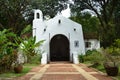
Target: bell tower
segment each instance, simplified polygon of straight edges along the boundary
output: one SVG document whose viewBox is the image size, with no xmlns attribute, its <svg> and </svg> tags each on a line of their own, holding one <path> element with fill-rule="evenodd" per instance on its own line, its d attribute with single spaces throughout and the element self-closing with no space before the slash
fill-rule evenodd
<svg viewBox="0 0 120 80">
<path fill-rule="evenodd" d="M 33 27 L 33 36 L 36 36 L 36 41 L 40 41 L 40 37 L 42 34 L 44 30 L 45 26 L 45 24 L 43 18 L 43 14 L 41 10 L 37 9 L 38 10 L 34 10 L 34 14 Z"/>
<path fill-rule="evenodd" d="M 37 19 L 43 21 L 43 14 L 41 10 L 35 10 L 34 15 L 34 19 Z"/>
</svg>

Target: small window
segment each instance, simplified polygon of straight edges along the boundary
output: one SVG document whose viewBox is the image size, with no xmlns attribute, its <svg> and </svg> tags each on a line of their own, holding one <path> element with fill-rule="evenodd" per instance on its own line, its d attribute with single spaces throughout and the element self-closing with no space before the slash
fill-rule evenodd
<svg viewBox="0 0 120 80">
<path fill-rule="evenodd" d="M 60 18 L 58 21 L 59 25 L 61 22 Z"/>
<path fill-rule="evenodd" d="M 40 14 L 38 12 L 37 14 L 37 19 L 39 19 L 40 18 Z"/>
<path fill-rule="evenodd" d="M 91 46 L 91 42 L 85 42 L 85 44 L 86 48 L 92 47 Z"/>
<path fill-rule="evenodd" d="M 79 47 L 79 41 L 75 41 L 74 44 L 75 47 Z"/>
</svg>

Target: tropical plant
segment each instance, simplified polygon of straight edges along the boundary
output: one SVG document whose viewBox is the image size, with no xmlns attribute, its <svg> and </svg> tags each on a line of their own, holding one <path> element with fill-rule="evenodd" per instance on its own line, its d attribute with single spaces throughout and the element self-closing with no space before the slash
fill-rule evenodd
<svg viewBox="0 0 120 80">
<path fill-rule="evenodd" d="M 14 44 L 14 38 L 15 40 L 16 36 L 13 32 L 10 32 L 10 30 L 5 29 L 2 31 L 0 31 L 0 72 L 3 72 L 11 69 L 12 62 L 13 63 L 16 59 L 16 53 L 13 53 L 14 49 L 14 48 L 18 47 Z"/>
<path fill-rule="evenodd" d="M 20 48 L 27 57 L 27 62 L 30 63 L 32 57 L 41 51 L 37 48 L 40 47 L 40 45 L 45 41 L 43 40 L 42 40 L 38 42 L 36 42 L 36 37 L 31 37 L 29 38 L 28 38 L 25 40 L 18 39 L 22 42 L 21 43 Z"/>
</svg>

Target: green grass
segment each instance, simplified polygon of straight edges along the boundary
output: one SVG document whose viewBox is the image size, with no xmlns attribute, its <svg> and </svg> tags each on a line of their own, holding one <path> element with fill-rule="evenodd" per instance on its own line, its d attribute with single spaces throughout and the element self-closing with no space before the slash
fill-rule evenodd
<svg viewBox="0 0 120 80">
<path fill-rule="evenodd" d="M 21 73 L 16 73 L 13 71 L 12 71 L 5 73 L 0 74 L 1 79 L 3 77 L 4 78 L 8 77 L 6 78 L 16 77 L 24 75 L 30 71 L 32 69 L 28 67 L 24 67 Z"/>
<path fill-rule="evenodd" d="M 27 67 L 32 68 L 41 64 L 32 64 L 26 63 L 28 64 L 24 64 L 24 67 Z"/>
<path fill-rule="evenodd" d="M 105 73 L 105 70 L 103 65 L 99 65 L 97 66 L 93 66 L 93 68 L 97 68 L 96 69 Z"/>
<path fill-rule="evenodd" d="M 29 72 L 32 68 L 38 65 L 39 64 L 24 64 L 23 69 L 21 73 L 16 73 L 13 71 L 8 72 L 0 74 L 0 78 L 10 78 L 22 76 Z"/>
</svg>

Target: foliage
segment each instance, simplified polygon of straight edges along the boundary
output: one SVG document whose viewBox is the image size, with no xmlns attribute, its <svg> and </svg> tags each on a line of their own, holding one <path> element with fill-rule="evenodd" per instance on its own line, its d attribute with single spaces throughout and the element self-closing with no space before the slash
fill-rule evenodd
<svg viewBox="0 0 120 80">
<path fill-rule="evenodd" d="M 108 58 L 108 56 L 106 56 L 106 58 L 105 57 L 103 53 L 101 53 L 102 55 L 94 54 L 94 55 L 92 55 L 93 53 L 92 52 L 96 52 L 96 51 L 88 51 L 88 52 L 86 52 L 87 55 L 84 56 L 84 60 L 86 64 L 88 64 L 88 65 L 94 62 L 94 59 L 97 55 L 98 59 L 95 60 L 97 60 L 100 61 L 99 63 L 101 64 L 97 64 L 98 65 L 94 64 L 89 66 L 89 67 L 92 67 L 98 69 L 99 71 L 102 71 L 102 72 L 107 72 L 105 71 L 105 67 L 103 66 L 103 63 L 106 60 L 106 58 Z M 120 72 L 119 72 L 119 75 L 115 77 L 113 77 L 113 79 L 118 80 L 120 79 Z M 110 63 L 109 65 L 114 65 Z M 116 60 L 118 62 L 119 60 Z M 90 56 L 92 56 L 91 58 Z M 101 59 L 100 59 L 101 58 Z M 100 60 L 101 60 L 101 61 Z M 120 68 L 120 67 L 119 67 Z"/>
<path fill-rule="evenodd" d="M 106 72 L 103 65 L 102 64 L 97 66 L 91 66 L 94 68 L 98 69 L 99 71 Z"/>
<path fill-rule="evenodd" d="M 120 39 L 116 39 L 114 43 L 113 44 L 114 47 L 119 48 L 120 48 Z"/>
<path fill-rule="evenodd" d="M 104 49 L 102 49 L 103 52 L 102 53 L 104 56 L 104 66 L 108 67 L 113 66 L 111 67 L 118 66 L 119 65 L 120 55 L 120 49 L 111 47 Z"/>
<path fill-rule="evenodd" d="M 23 52 L 27 57 L 28 62 L 30 62 L 32 57 L 36 55 L 38 54 L 36 53 L 40 53 L 40 50 L 36 49 L 45 41 L 43 40 L 42 40 L 38 42 L 36 42 L 36 37 L 32 37 L 27 39 L 25 40 L 27 41 L 19 39 L 22 44 L 21 43 L 20 49 L 24 51 Z"/>
<path fill-rule="evenodd" d="M 105 49 L 102 49 L 103 52 L 101 53 L 103 54 L 105 58 L 105 62 L 112 62 L 111 65 L 113 63 L 114 66 L 118 65 L 119 62 L 120 64 L 119 59 L 120 61 L 120 39 L 116 39 L 112 46 L 109 47 Z"/>
<path fill-rule="evenodd" d="M 99 21 L 97 17 L 93 16 L 91 16 L 91 14 L 87 12 L 83 13 L 82 13 L 78 15 L 74 16 L 71 17 L 72 20 L 81 24 L 82 24 L 83 32 L 86 33 L 94 33 L 92 32 L 97 33 L 98 33 L 99 23 Z"/>
<path fill-rule="evenodd" d="M 32 32 L 32 26 L 30 24 L 28 25 L 21 31 L 21 35 L 25 35 L 24 34 Z"/>
<path fill-rule="evenodd" d="M 98 70 L 103 72 L 104 74 L 106 72 L 104 66 L 103 65 L 100 65 L 96 66 L 90 66 Z M 112 76 L 113 80 L 120 80 L 120 71 L 118 75 L 119 76 Z M 120 67 L 119 68 L 120 70 Z"/>
<path fill-rule="evenodd" d="M 3 72 L 11 69 L 11 65 L 16 59 L 16 53 L 12 53 L 14 52 L 14 48 L 16 48 L 17 47 L 14 42 L 16 40 L 13 40 L 17 37 L 16 36 L 13 32 L 10 32 L 10 30 L 3 29 L 5 30 L 1 31 L 0 32 L 0 37 L 1 35 L 0 40 L 0 72 Z"/>
<path fill-rule="evenodd" d="M 0 11 L 0 26 L 1 24 L 0 29 L 1 30 L 5 29 L 3 28 L 10 29 L 15 33 L 19 35 L 20 35 L 21 31 L 28 22 L 25 20 L 28 20 L 24 18 L 27 18 L 29 15 L 31 10 L 29 9 L 28 5 L 30 4 L 30 0 L 0 0 L 0 6 L 1 4 Z"/>
<path fill-rule="evenodd" d="M 120 24 L 120 0 L 118 0 L 118 4 L 116 8 L 114 13 L 115 15 L 115 25 L 116 37 L 120 39 L 120 34 L 119 36 L 120 32 L 120 26 L 119 28 Z"/>
<path fill-rule="evenodd" d="M 118 4 L 119 4 L 118 1 L 120 0 L 73 0 L 74 2 L 74 4 L 71 4 L 71 8 L 72 14 L 77 14 L 78 16 L 81 12 L 82 11 L 86 9 L 88 9 L 95 13 L 97 16 L 101 25 L 99 28 L 99 34 L 100 32 L 99 36 L 100 34 L 101 43 L 103 47 L 107 47 L 111 45 L 114 41 L 115 38 L 116 40 L 116 37 L 115 33 L 116 35 L 115 26 L 114 19 L 115 21 L 114 13 Z"/>
<path fill-rule="evenodd" d="M 18 35 L 20 35 L 20 34 L 24 27 L 25 26 L 32 23 L 33 19 L 33 13 L 34 9 L 41 9 L 45 15 L 49 15 L 50 17 L 54 17 L 59 11 L 61 12 L 62 10 L 67 8 L 67 1 L 69 0 L 0 0 L 0 6 L 1 4 L 0 9 L 0 30 L 2 30 L 6 28 L 6 29 L 10 29 L 15 33 Z"/>
<path fill-rule="evenodd" d="M 106 72 L 104 66 L 102 65 L 101 65 L 94 67 L 95 66 L 91 66 L 94 68 L 105 73 Z M 120 80 L 120 71 L 118 75 L 119 76 L 112 76 L 113 80 Z M 120 70 L 120 67 L 119 68 Z"/>
<path fill-rule="evenodd" d="M 33 64 L 40 64 L 42 56 L 42 53 L 39 53 L 38 55 L 38 53 L 32 57 L 30 63 Z"/>
<path fill-rule="evenodd" d="M 80 54 L 81 55 L 78 55 L 79 62 L 83 63 L 84 61 L 84 55 Z"/>
<path fill-rule="evenodd" d="M 86 55 L 87 56 L 91 55 L 95 50 L 87 50 Z"/>
<path fill-rule="evenodd" d="M 103 61 L 103 55 L 99 52 L 95 50 L 90 51 L 86 52 L 86 56 L 85 54 L 84 59 L 85 62 L 89 62 L 94 65 L 98 65 L 102 63 Z"/>
<path fill-rule="evenodd" d="M 67 8 L 67 1 L 70 1 L 68 0 L 32 0 L 32 5 L 34 9 L 38 9 L 42 10 L 44 15 L 49 15 L 50 17 L 54 17 L 57 13 L 62 11 L 63 10 Z"/>
</svg>

